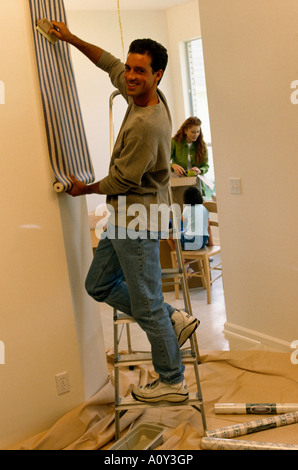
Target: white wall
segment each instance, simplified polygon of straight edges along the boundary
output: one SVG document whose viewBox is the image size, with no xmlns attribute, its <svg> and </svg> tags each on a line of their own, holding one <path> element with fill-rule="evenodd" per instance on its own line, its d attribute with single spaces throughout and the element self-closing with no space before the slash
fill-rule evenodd
<svg viewBox="0 0 298 470">
<path fill-rule="evenodd" d="M 64 238 L 58 197 L 52 187 L 52 173 L 50 169 L 30 18 L 29 5 L 26 0 L 7 0 L 0 3 L 1 26 L 0 31 L 0 80 L 5 86 L 5 104 L 0 104 L 0 165 L 1 177 L 1 256 L 0 341 L 5 347 L 5 364 L 0 364 L 0 448 L 4 449 L 34 434 L 46 429 L 65 413 L 84 401 L 87 395 L 97 390 L 106 378 L 106 364 L 97 340 L 90 338 L 91 323 L 96 332 L 100 330 L 94 310 L 85 304 L 84 287 L 81 282 L 88 259 L 88 246 L 85 247 L 84 260 L 80 259 L 78 247 L 88 232 L 88 224 L 83 228 L 78 224 L 73 226 L 72 234 Z M 58 397 L 54 375 L 65 371 L 69 373 L 71 392 Z M 71 201 L 67 208 L 73 220 L 88 215 L 83 201 L 78 202 Z M 74 275 L 79 277 L 76 287 L 83 306 L 80 312 L 73 308 Z M 89 345 L 98 356 L 86 366 L 86 349 Z M 73 257 L 73 264 L 68 266 L 65 250 L 65 242 Z M 89 254 L 91 260 L 91 248 L 89 239 Z M 76 271 L 72 268 L 77 260 Z M 87 321 L 83 315 L 86 308 Z M 68 277 L 70 267 L 72 276 Z M 103 343 L 102 335 L 98 340 Z M 96 382 L 91 374 L 96 376 Z"/>
<path fill-rule="evenodd" d="M 91 298 L 85 290 L 85 281 L 93 256 L 89 226 L 86 198 L 72 198 L 65 194 L 59 195 L 59 205 L 63 231 L 66 256 L 74 316 L 82 371 L 85 399 L 89 398 L 101 388 L 107 380 L 108 374 L 106 359 L 106 347 L 111 346 L 105 343 L 103 333 L 100 311 L 100 305 Z"/>
<path fill-rule="evenodd" d="M 206 73 L 220 222 L 220 232 L 224 271 L 224 285 L 227 313 L 227 330 L 270 344 L 287 347 L 292 340 L 298 339 L 297 307 L 298 303 L 298 250 L 297 237 L 298 229 L 297 208 L 297 145 L 298 107 L 291 102 L 291 84 L 297 77 L 297 21 L 298 5 L 296 0 L 272 1 L 260 0 L 199 0 Z M 229 193 L 229 177 L 240 177 L 242 181 L 242 194 L 236 196 Z"/>
</svg>

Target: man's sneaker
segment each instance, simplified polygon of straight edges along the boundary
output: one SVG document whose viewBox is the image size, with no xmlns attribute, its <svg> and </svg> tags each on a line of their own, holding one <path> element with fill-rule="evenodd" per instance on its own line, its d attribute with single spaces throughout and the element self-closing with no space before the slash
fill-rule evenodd
<svg viewBox="0 0 298 470">
<path fill-rule="evenodd" d="M 193 333 L 199 325 L 200 322 L 196 318 L 189 314 L 181 310 L 176 310 L 172 315 L 171 320 L 175 333 L 178 339 L 179 346 L 181 347 Z"/>
<path fill-rule="evenodd" d="M 186 401 L 189 397 L 186 383 L 183 381 L 177 384 L 171 384 L 171 385 L 163 383 L 158 379 L 150 384 L 143 386 L 134 387 L 131 393 L 134 398 L 139 401 L 153 403 L 163 401 L 174 403 L 178 403 Z"/>
</svg>

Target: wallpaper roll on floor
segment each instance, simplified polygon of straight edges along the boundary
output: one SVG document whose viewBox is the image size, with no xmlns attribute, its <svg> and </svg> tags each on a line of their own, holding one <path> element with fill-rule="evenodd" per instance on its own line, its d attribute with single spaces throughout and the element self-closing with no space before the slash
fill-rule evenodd
<svg viewBox="0 0 298 470">
<path fill-rule="evenodd" d="M 44 17 L 50 20 L 62 21 L 67 24 L 66 15 L 63 0 L 29 0 L 32 20 L 32 26 L 35 44 L 36 56 L 48 143 L 50 161 L 55 177 L 62 187 L 62 190 L 69 190 L 72 184 L 69 175 L 73 174 L 80 180 L 87 184 L 94 181 L 94 171 L 88 148 L 81 112 L 68 43 L 58 41 L 53 45 L 41 34 L 36 29 L 37 21 Z"/>
<path fill-rule="evenodd" d="M 247 422 L 212 430 L 208 430 L 206 433 L 206 437 L 221 438 L 231 438 L 245 435 L 255 433 L 261 431 L 289 425 L 298 423 L 298 412 L 291 412 L 293 413 L 288 413 L 257 420 Z"/>
<path fill-rule="evenodd" d="M 298 450 L 298 445 L 295 445 L 279 443 L 264 442 L 243 440 L 212 438 L 203 437 L 201 443 L 203 450 Z"/>
</svg>

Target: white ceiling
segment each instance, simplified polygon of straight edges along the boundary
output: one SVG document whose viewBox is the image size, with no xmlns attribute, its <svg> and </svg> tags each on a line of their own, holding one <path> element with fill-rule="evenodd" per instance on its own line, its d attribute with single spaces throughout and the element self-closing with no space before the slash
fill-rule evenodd
<svg viewBox="0 0 298 470">
<path fill-rule="evenodd" d="M 120 10 L 165 10 L 174 6 L 190 2 L 192 0 L 119 0 Z M 117 0 L 64 0 L 65 7 L 69 10 L 117 10 Z"/>
</svg>

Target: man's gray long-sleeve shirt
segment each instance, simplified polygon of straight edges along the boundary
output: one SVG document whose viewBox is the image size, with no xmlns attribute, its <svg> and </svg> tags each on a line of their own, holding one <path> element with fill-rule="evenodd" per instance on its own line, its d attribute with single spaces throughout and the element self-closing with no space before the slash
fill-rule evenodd
<svg viewBox="0 0 298 470">
<path fill-rule="evenodd" d="M 116 215 L 116 224 L 123 225 L 123 217 L 117 222 L 119 196 L 125 196 L 127 210 L 134 204 L 139 204 L 146 209 L 147 216 L 147 228 L 153 228 L 149 226 L 150 216 L 150 205 L 168 204 L 168 188 L 170 173 L 171 123 L 170 112 L 164 95 L 158 90 L 159 103 L 148 107 L 142 107 L 135 105 L 132 99 L 127 96 L 124 78 L 125 65 L 108 52 L 104 51 L 97 65 L 103 70 L 107 72 L 113 85 L 118 89 L 128 103 L 128 107 L 113 149 L 108 176 L 100 181 L 100 187 L 102 192 L 107 195 L 107 203 L 113 207 Z M 126 226 L 135 217 L 131 216 L 126 217 Z"/>
</svg>

